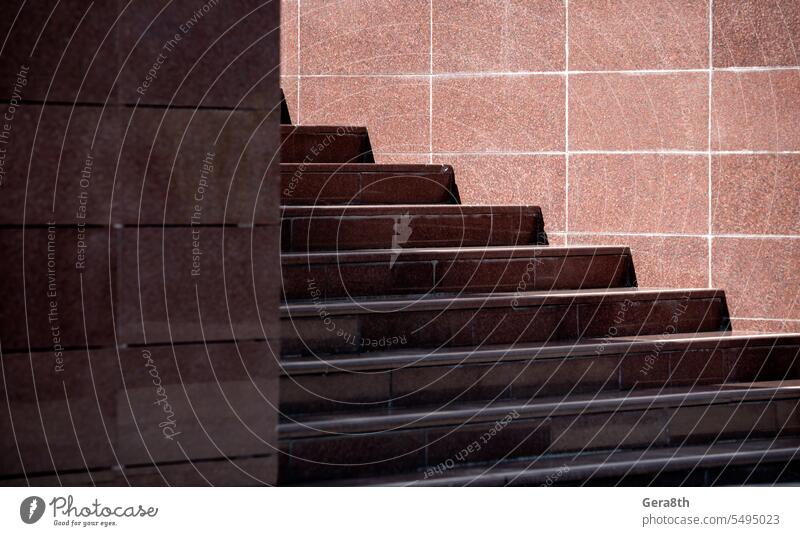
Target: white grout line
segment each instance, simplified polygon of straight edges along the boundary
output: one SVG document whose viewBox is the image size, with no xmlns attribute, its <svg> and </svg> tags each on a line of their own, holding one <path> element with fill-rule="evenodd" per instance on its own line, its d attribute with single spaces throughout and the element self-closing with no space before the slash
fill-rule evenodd
<svg viewBox="0 0 800 536">
<path fill-rule="evenodd" d="M 587 155 L 591 155 L 595 154 L 600 155 L 630 155 L 653 154 L 684 155 L 699 155 L 704 156 L 708 154 L 708 151 L 704 150 L 692 150 L 670 149 L 661 148 L 661 149 L 624 150 L 570 150 L 571 154 Z"/>
<path fill-rule="evenodd" d="M 570 156 L 581 155 L 652 155 L 677 156 L 681 155 L 688 156 L 708 156 L 709 150 L 688 150 L 654 149 L 652 150 L 569 150 Z M 566 151 L 467 151 L 461 152 L 455 151 L 432 152 L 433 156 L 566 156 Z M 740 150 L 714 150 L 709 152 L 713 156 L 736 155 L 800 155 L 800 151 Z M 407 152 L 395 153 L 391 151 L 379 151 L 385 154 L 416 154 Z"/>
<path fill-rule="evenodd" d="M 564 67 L 567 74 L 564 79 L 565 89 L 565 143 L 564 147 L 565 153 L 565 220 L 564 225 L 565 233 L 564 237 L 565 245 L 569 245 L 569 158 L 570 154 L 569 147 L 569 0 L 565 0 L 565 60 Z"/>
<path fill-rule="evenodd" d="M 739 67 L 735 67 L 713 68 L 713 71 L 722 72 L 754 72 L 777 71 L 791 71 L 800 70 L 800 66 L 743 66 Z"/>
<path fill-rule="evenodd" d="M 300 125 L 301 124 L 301 48 L 301 42 L 300 38 L 301 28 L 300 22 L 301 18 L 301 0 L 297 0 L 297 21 L 296 25 L 297 35 L 297 50 L 296 57 L 297 67 L 296 66 L 297 73 L 297 95 L 296 99 L 297 107 L 297 117 L 296 124 Z"/>
<path fill-rule="evenodd" d="M 739 320 L 762 321 L 766 321 L 787 322 L 800 322 L 800 319 L 775 318 L 759 317 L 741 317 L 735 316 L 730 318 L 733 320 Z"/>
<path fill-rule="evenodd" d="M 431 165 L 433 162 L 433 150 L 432 146 L 433 126 L 433 0 L 429 0 L 429 5 L 429 81 L 429 151 L 428 160 Z"/>
<path fill-rule="evenodd" d="M 493 151 L 465 152 L 449 151 L 445 151 L 443 152 L 434 152 L 434 156 L 563 156 L 567 153 L 563 151 L 531 151 L 515 152 Z"/>
<path fill-rule="evenodd" d="M 769 234 L 750 234 L 724 233 L 717 233 L 712 236 L 716 239 L 719 238 L 731 238 L 754 239 L 800 239 L 800 235 Z"/>
<path fill-rule="evenodd" d="M 713 225 L 712 220 L 712 198 L 713 194 L 712 183 L 712 109 L 713 75 L 713 0 L 709 0 L 708 11 L 708 107 L 707 111 L 708 127 L 708 138 L 707 143 L 708 153 L 707 157 L 708 173 L 707 193 L 708 199 L 708 226 L 707 231 L 708 235 L 707 242 L 708 252 L 707 256 L 708 262 L 708 286 L 712 287 L 713 283 L 712 262 L 713 247 L 712 246 L 712 229 Z"/>
<path fill-rule="evenodd" d="M 794 150 L 784 150 L 780 151 L 768 150 L 716 150 L 711 153 L 717 155 L 800 155 L 800 151 Z"/>
<path fill-rule="evenodd" d="M 621 236 L 652 237 L 677 237 L 700 238 L 706 239 L 710 236 L 705 233 L 686 233 L 654 232 L 616 231 L 570 231 L 570 234 L 584 236 L 602 236 L 606 235 Z M 800 235 L 755 234 L 746 234 L 727 233 L 711 235 L 715 239 L 723 238 L 728 239 L 800 239 Z"/>
<path fill-rule="evenodd" d="M 431 76 L 435 78 L 484 77 L 560 76 L 601 75 L 663 75 L 688 73 L 705 74 L 709 72 L 731 72 L 735 73 L 785 71 L 795 71 L 800 70 L 800 66 L 754 66 L 750 67 L 720 67 L 680 69 L 649 69 L 627 70 L 593 70 L 529 71 L 467 71 L 432 73 L 345 73 L 305 74 L 304 77 L 313 78 L 341 78 L 364 77 L 404 78 L 417 78 Z"/>
</svg>

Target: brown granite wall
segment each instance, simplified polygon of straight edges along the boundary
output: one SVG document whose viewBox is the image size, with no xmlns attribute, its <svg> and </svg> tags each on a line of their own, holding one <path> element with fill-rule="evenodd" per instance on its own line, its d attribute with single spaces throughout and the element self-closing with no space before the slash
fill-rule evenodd
<svg viewBox="0 0 800 536">
<path fill-rule="evenodd" d="M 542 206 L 548 233 L 555 243 L 626 243 L 633 247 L 640 284 L 650 286 L 719 286 L 727 289 L 735 327 L 800 331 L 799 273 L 800 256 L 800 4 L 790 0 L 664 0 L 643 2 L 579 0 L 282 0 L 282 83 L 295 120 L 302 124 L 348 123 L 368 126 L 378 161 L 453 163 L 462 197 L 466 203 L 528 203 Z"/>
<path fill-rule="evenodd" d="M 274 483 L 277 403 L 278 205 L 276 166 L 279 113 L 279 3 L 257 0 L 98 1 L 91 3 L 74 0 L 27 2 L 13 0 L 4 5 L 0 36 L 0 240 L 0 319 L 0 484 L 267 484 Z"/>
</svg>

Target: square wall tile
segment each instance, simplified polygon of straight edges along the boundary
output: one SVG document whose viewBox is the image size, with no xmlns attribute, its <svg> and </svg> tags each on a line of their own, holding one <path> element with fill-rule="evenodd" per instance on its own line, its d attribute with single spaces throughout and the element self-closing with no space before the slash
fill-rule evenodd
<svg viewBox="0 0 800 536">
<path fill-rule="evenodd" d="M 0 434 L 0 475 L 17 475 L 111 467 L 114 463 L 114 427 L 116 416 L 113 400 L 119 386 L 119 375 L 115 350 L 46 351 L 3 354 L 3 380 L 0 384 L 0 428 L 4 433 Z"/>
<path fill-rule="evenodd" d="M 235 343 L 150 346 L 121 349 L 113 361 L 121 383 L 115 394 L 116 418 L 116 454 L 121 464 L 126 465 L 265 454 L 273 453 L 277 442 L 277 413 L 269 410 L 278 404 L 277 358 L 270 355 L 265 342 L 239 342 Z"/>
<path fill-rule="evenodd" d="M 146 227 L 121 229 L 116 247 L 120 258 L 115 296 L 115 328 L 118 342 L 134 344 L 143 343 L 243 340 L 276 337 L 279 287 L 272 284 L 279 269 L 279 231 L 277 226 L 234 227 L 187 226 L 183 227 Z"/>
<path fill-rule="evenodd" d="M 419 154 L 409 153 L 374 153 L 375 162 L 379 164 L 427 164 L 430 158 L 429 154 L 423 153 Z"/>
<path fill-rule="evenodd" d="M 712 244 L 712 270 L 714 286 L 726 289 L 732 317 L 800 319 L 800 271 L 796 270 L 800 262 L 800 240 L 794 239 L 762 238 L 730 238 L 714 237 Z"/>
<path fill-rule="evenodd" d="M 123 131 L 119 120 L 120 112 L 110 107 L 24 104 L 15 107 L 10 131 L 0 131 L 0 224 L 55 224 L 66 225 L 89 224 L 109 224 L 111 204 Z"/>
<path fill-rule="evenodd" d="M 278 183 L 275 176 L 278 162 L 273 148 L 279 145 L 278 132 L 279 110 L 275 108 L 269 111 L 242 110 L 172 109 L 139 107 L 120 109 L 120 129 L 125 139 L 115 177 L 113 220 L 129 224 L 211 225 L 216 224 L 278 224 L 279 214 L 274 202 L 277 197 Z"/>
<path fill-rule="evenodd" d="M 373 151 L 389 153 L 420 153 L 429 151 L 429 81 L 427 77 L 325 77 L 321 78 L 302 78 L 300 88 L 300 117 L 303 124 L 367 126 Z"/>
<path fill-rule="evenodd" d="M 669 236 L 662 237 L 629 235 L 584 235 L 569 233 L 569 244 L 612 245 L 628 245 L 631 249 L 638 285 L 642 287 L 694 287 L 703 288 L 708 286 L 708 251 L 707 240 L 702 237 L 691 237 Z"/>
<path fill-rule="evenodd" d="M 564 209 L 565 157 L 557 155 L 470 155 L 444 154 L 434 156 L 434 161 L 452 165 L 455 171 L 455 176 L 462 202 L 466 204 L 493 205 L 501 204 L 516 205 L 533 205 L 542 207 L 546 232 L 564 230 Z"/>
<path fill-rule="evenodd" d="M 794 66 L 800 64 L 798 57 L 798 49 L 800 45 L 800 4 L 795 0 L 715 0 L 713 4 L 714 16 L 713 43 L 713 58 L 715 67 L 744 66 Z"/>
<path fill-rule="evenodd" d="M 718 150 L 768 150 L 773 151 L 800 150 L 800 74 L 795 71 L 762 71 L 758 72 L 715 72 L 713 82 L 712 121 L 712 146 Z"/>
<path fill-rule="evenodd" d="M 435 73 L 453 72 L 559 71 L 564 69 L 565 47 L 565 14 L 564 3 L 559 0 L 508 0 L 500 3 L 495 0 L 434 0 L 433 5 L 433 69 Z"/>
<path fill-rule="evenodd" d="M 81 230 L 74 225 L 61 227 L 0 228 L 0 249 L 4 259 L 0 266 L 0 295 L 4 296 L 0 304 L 0 338 L 3 352 L 30 349 L 51 349 L 54 354 L 66 348 L 74 348 L 107 346 L 115 343 L 115 326 L 111 300 L 111 293 L 116 280 L 117 260 L 111 243 L 116 232 L 107 228 L 85 227 Z"/>
<path fill-rule="evenodd" d="M 601 2 L 594 0 L 572 0 L 569 4 L 569 61 L 571 70 L 620 70 L 708 68 L 708 2 L 704 0 L 653 0 L 646 2 L 632 2 L 624 0 L 609 0 Z"/>
<path fill-rule="evenodd" d="M 3 37 L 3 44 L 0 48 L 0 99 L 20 98 L 33 101 L 78 102 L 102 103 L 111 97 L 112 86 L 117 70 L 117 31 L 114 22 L 119 14 L 122 3 L 116 0 L 91 3 L 80 0 L 41 0 L 33 2 L 22 0 L 8 0 L 2 6 L 4 15 L 0 21 L 0 33 Z"/>
<path fill-rule="evenodd" d="M 707 191 L 707 157 L 686 155 L 611 155 L 578 154 L 570 156 L 569 231 L 599 232 L 706 233 L 708 208 Z"/>
<path fill-rule="evenodd" d="M 800 320 L 755 320 L 739 318 L 732 318 L 732 326 L 735 331 L 751 331 L 773 333 L 800 333 Z"/>
<path fill-rule="evenodd" d="M 788 154 L 730 154 L 713 156 L 712 179 L 713 202 L 712 206 L 713 232 L 721 234 L 800 234 L 800 159 L 800 155 Z"/>
<path fill-rule="evenodd" d="M 570 76 L 569 91 L 569 150 L 654 150 L 663 149 L 686 150 L 706 150 L 708 142 L 708 76 L 702 73 L 636 75 L 622 74 L 585 74 Z"/>
<path fill-rule="evenodd" d="M 473 76 L 435 77 L 433 81 L 433 152 L 510 152 L 563 151 L 565 142 L 564 129 L 565 120 L 564 77 L 556 75 L 522 75 L 518 76 Z"/>
<path fill-rule="evenodd" d="M 116 90 L 118 102 L 125 104 L 141 103 L 157 105 L 265 108 L 277 100 L 277 80 L 279 76 L 280 40 L 280 5 L 277 1 L 241 0 L 234 2 L 203 3 L 196 0 L 175 0 L 171 2 L 138 2 L 135 9 L 127 8 L 118 22 L 118 56 L 124 60 Z"/>
<path fill-rule="evenodd" d="M 303 0 L 300 4 L 300 71 L 301 75 L 326 74 L 413 74 L 430 72 L 430 0 Z"/>
<path fill-rule="evenodd" d="M 298 0 L 281 0 L 281 16 L 280 20 L 281 46 L 280 53 L 281 75 L 296 75 L 298 71 Z"/>
</svg>

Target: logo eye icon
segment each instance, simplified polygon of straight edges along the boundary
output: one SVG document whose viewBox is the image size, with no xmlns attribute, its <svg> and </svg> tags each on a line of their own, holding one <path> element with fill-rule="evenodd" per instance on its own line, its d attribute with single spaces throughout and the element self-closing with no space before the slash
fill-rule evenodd
<svg viewBox="0 0 800 536">
<path fill-rule="evenodd" d="M 42 516 L 45 510 L 45 501 L 40 497 L 34 495 L 23 500 L 20 506 L 20 516 L 23 522 L 27 524 L 32 524 L 37 522 Z"/>
</svg>

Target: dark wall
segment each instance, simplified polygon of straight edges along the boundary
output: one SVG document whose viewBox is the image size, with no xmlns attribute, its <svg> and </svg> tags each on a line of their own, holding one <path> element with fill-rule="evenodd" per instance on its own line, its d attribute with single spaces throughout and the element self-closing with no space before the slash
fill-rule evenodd
<svg viewBox="0 0 800 536">
<path fill-rule="evenodd" d="M 26 2 L 15 0 L 4 6 L 0 55 L 0 267 L 0 484 L 253 484 L 274 482 L 277 392 L 278 217 L 277 170 L 279 79 L 279 2 L 242 0 L 98 1 L 91 4 L 75 0 Z"/>
</svg>

